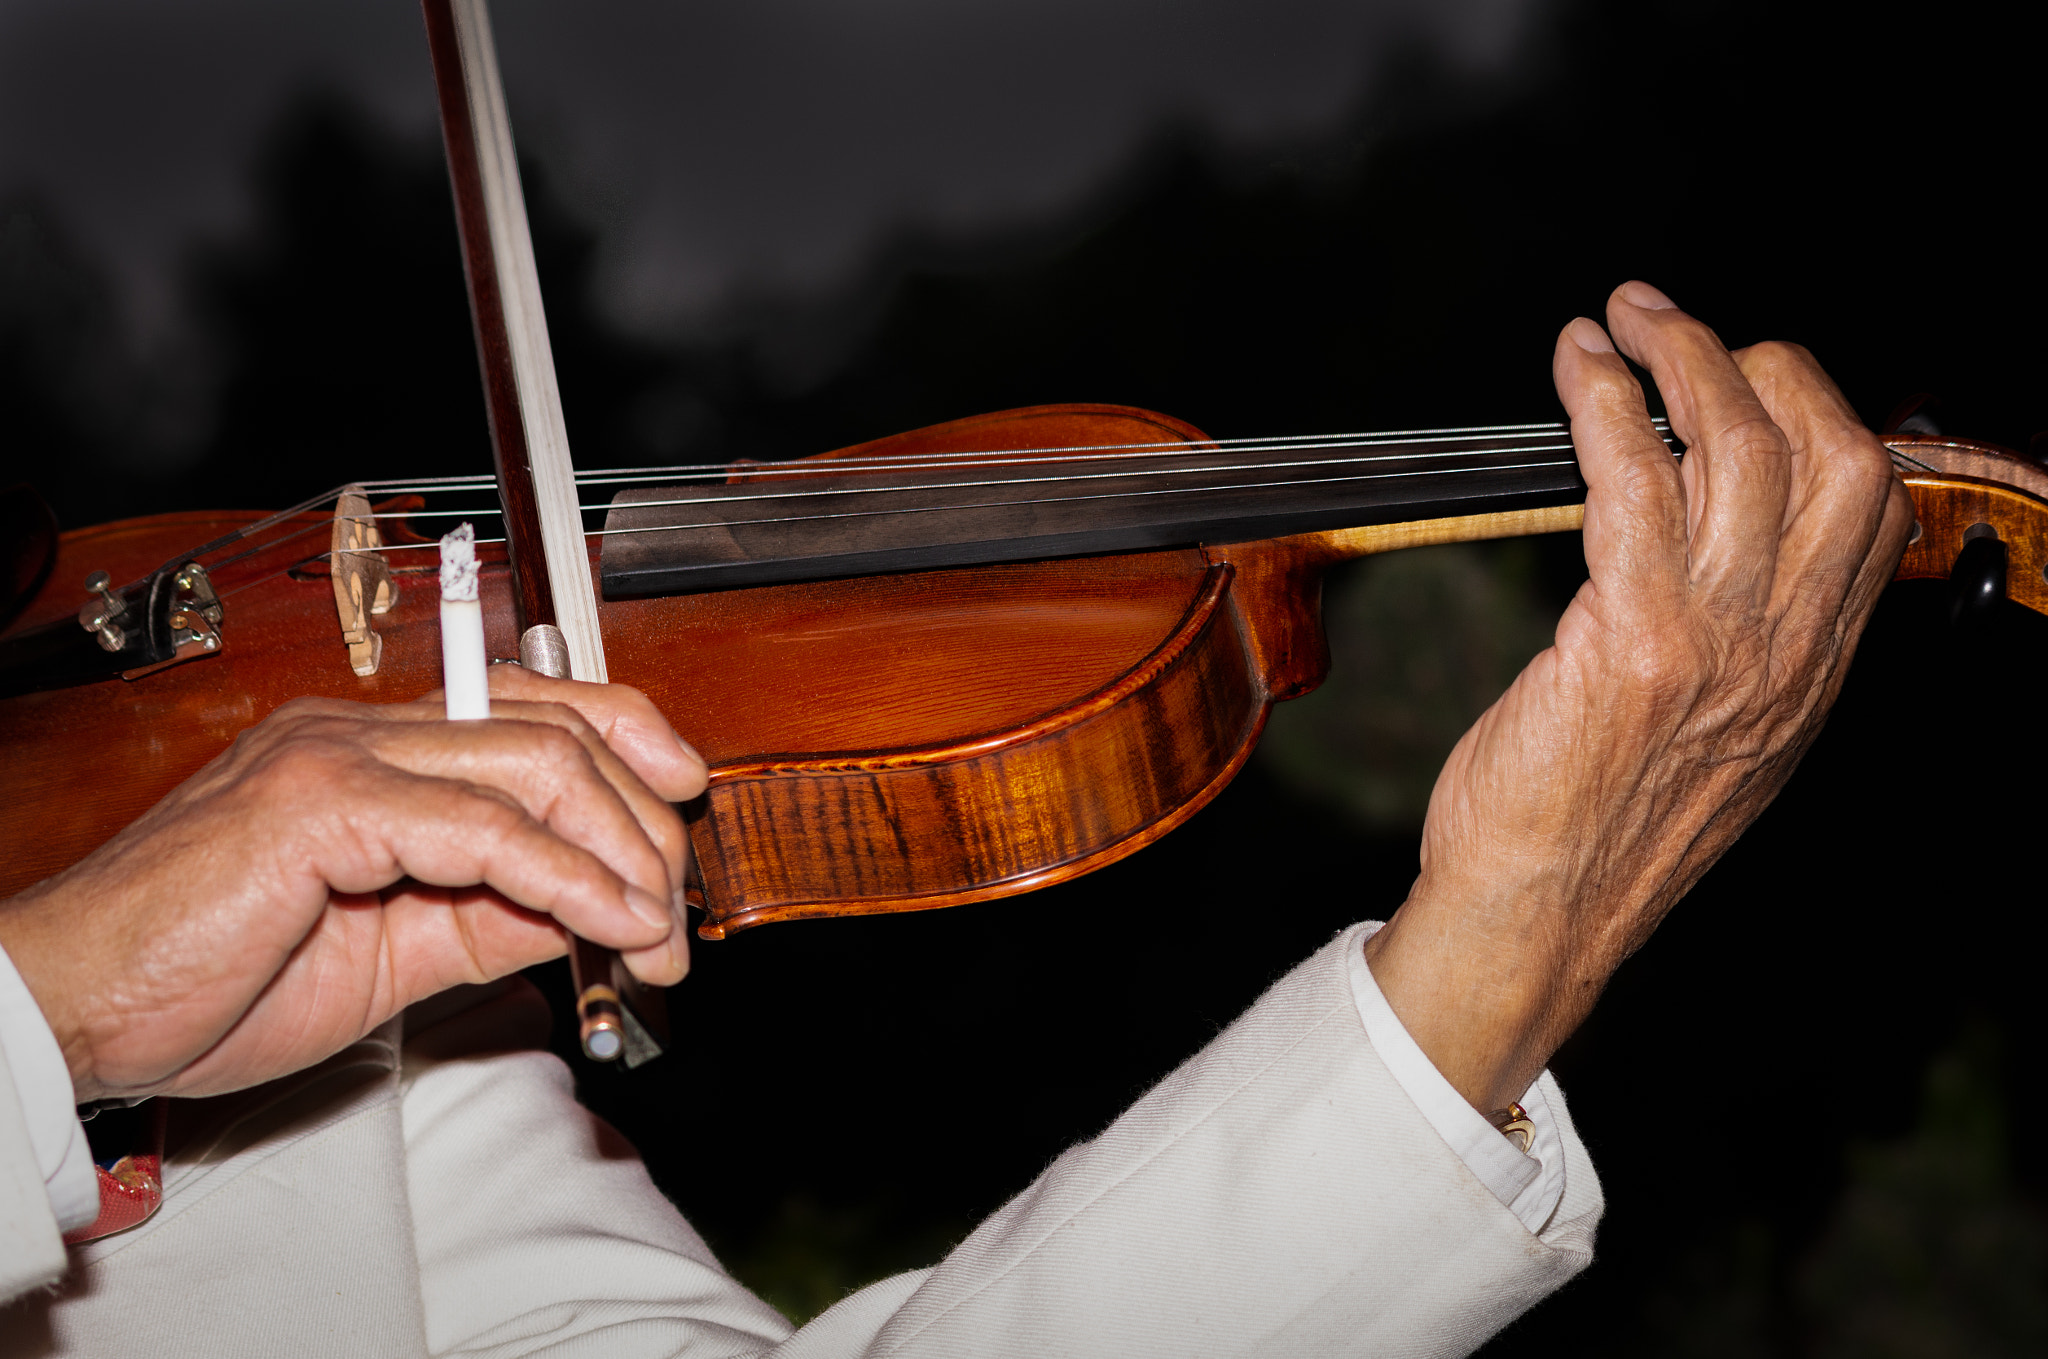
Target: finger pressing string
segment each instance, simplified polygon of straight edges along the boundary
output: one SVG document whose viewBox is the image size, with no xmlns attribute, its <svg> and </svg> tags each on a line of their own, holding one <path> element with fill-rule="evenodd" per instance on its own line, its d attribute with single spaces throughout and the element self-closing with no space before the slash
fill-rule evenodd
<svg viewBox="0 0 2048 1359">
<path fill-rule="evenodd" d="M 1682 470 L 1686 492 L 1689 577 L 1704 600 L 1747 614 L 1763 608 L 1773 589 L 1779 540 L 1785 523 L 1790 482 L 1790 453 L 1787 442 L 1728 351 L 1713 332 L 1646 283 L 1623 284 L 1609 299 L 1609 321 L 1620 349 L 1649 370 L 1671 415 L 1672 429 L 1688 446 Z"/>
<path fill-rule="evenodd" d="M 1678 471 L 1648 413 L 1640 387 L 1600 326 L 1589 318 L 1577 318 L 1559 336 L 1554 357 L 1554 380 L 1571 419 L 1581 473 L 1588 486 L 1583 542 L 1595 589 L 1651 590 L 1658 600 L 1682 590 L 1685 576 L 1682 552 L 1683 494 Z"/>
</svg>

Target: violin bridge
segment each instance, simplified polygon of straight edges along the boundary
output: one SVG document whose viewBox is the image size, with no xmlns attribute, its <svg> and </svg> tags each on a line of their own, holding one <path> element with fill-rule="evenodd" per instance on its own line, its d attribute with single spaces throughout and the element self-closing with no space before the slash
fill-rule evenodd
<svg viewBox="0 0 2048 1359">
<path fill-rule="evenodd" d="M 396 601 L 397 590 L 380 550 L 384 544 L 363 488 L 351 485 L 337 499 L 331 535 L 331 576 L 343 642 L 348 649 L 351 668 L 358 677 L 376 674 L 381 660 L 382 639 L 369 623 L 372 616 L 386 613 Z"/>
</svg>

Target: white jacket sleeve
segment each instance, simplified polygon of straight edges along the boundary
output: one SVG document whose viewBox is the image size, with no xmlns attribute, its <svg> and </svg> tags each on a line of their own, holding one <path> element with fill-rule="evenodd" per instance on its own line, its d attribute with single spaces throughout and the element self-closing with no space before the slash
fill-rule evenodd
<svg viewBox="0 0 2048 1359">
<path fill-rule="evenodd" d="M 319 1065 L 268 1085 L 218 1098 L 174 1101 L 163 1171 L 164 1199 L 156 1214 L 135 1228 L 72 1248 L 68 1271 L 53 1290 L 27 1294 L 0 1312 L 0 1359 L 123 1359 L 273 1359 L 276 1355 L 402 1358 L 426 1353 L 404 1173 L 397 1070 L 399 1026 L 396 1020 Z"/>
<path fill-rule="evenodd" d="M 566 1071 L 540 1053 L 422 1063 L 405 1096 L 408 1159 L 430 1348 L 436 1353 L 606 1355 L 942 1356 L 1435 1355 L 1464 1355 L 1587 1264 L 1602 1203 L 1597 1181 L 1553 1082 L 1541 1081 L 1564 1166 L 1562 1195 L 1540 1231 L 1532 1234 L 1421 1113 L 1369 1042 L 1349 970 L 1363 932 L 1353 928 L 1292 972 L 1226 1032 L 1095 1139 L 1071 1150 L 934 1269 L 895 1277 L 858 1292 L 797 1333 L 727 1276 L 613 1133 L 574 1105 Z"/>
<path fill-rule="evenodd" d="M 56 1217 L 4 1045 L 0 1043 L 0 1306 L 37 1287 L 54 1282 L 64 1269 L 66 1257 Z"/>
<path fill-rule="evenodd" d="M 791 1332 L 787 1320 L 725 1273 L 701 1238 L 654 1186 L 642 1161 L 622 1137 L 576 1102 L 570 1070 L 546 1051 L 504 1051 L 507 1041 L 540 1047 L 549 1028 L 545 1001 L 524 983 L 428 1028 L 406 1044 L 403 1106 L 407 1170 L 430 1353 L 506 1359 L 516 1355 L 589 1355 L 597 1359 L 761 1354 Z"/>
<path fill-rule="evenodd" d="M 1232 1026 L 1095 1139 L 1072 1149 L 937 1266 L 869 1286 L 798 1331 L 724 1272 L 618 1136 L 575 1103 L 567 1069 L 546 1053 L 515 1049 L 522 985 L 452 1017 L 412 1016 L 401 1071 L 393 1025 L 300 1077 L 216 1101 L 179 1102 L 161 1210 L 141 1228 L 80 1247 L 56 1293 L 31 1293 L 0 1313 L 0 1354 L 178 1356 L 411 1354 L 649 1356 L 1016 1356 L 1463 1355 L 1589 1262 L 1601 1192 L 1553 1082 L 1541 1080 L 1564 1177 L 1556 1205 L 1533 1233 L 1447 1142 L 1374 1049 L 1352 981 L 1353 928 L 1289 974 Z M 63 1262 L 42 1184 L 0 1078 L 0 1196 L 0 1230 L 24 1221 L 22 1278 L 47 1279 Z"/>
<path fill-rule="evenodd" d="M 826 1313 L 778 1351 L 778 1359 L 817 1355 L 994 1356 L 1464 1355 L 1588 1264 L 1602 1201 L 1597 1181 L 1553 1083 L 1544 1083 L 1567 1161 L 1562 1198 L 1540 1235 L 1531 1233 L 1473 1173 L 1420 1113 L 1369 1044 L 1348 978 L 1349 954 L 1361 947 L 1362 926 L 1345 932 L 1281 981 L 1239 1020 L 1093 1141 L 1072 1149 L 933 1270 L 874 1286 Z"/>
</svg>

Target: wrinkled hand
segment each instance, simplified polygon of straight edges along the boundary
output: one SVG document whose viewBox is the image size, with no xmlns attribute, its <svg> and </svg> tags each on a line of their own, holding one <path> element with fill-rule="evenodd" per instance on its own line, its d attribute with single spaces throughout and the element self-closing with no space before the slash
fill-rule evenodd
<svg viewBox="0 0 2048 1359">
<path fill-rule="evenodd" d="M 1892 577 L 1915 516 L 1885 452 L 1807 352 L 1767 343 L 1729 353 L 1712 332 L 1644 283 L 1618 288 L 1606 313 L 1615 344 L 1653 375 L 1686 456 L 1678 464 L 1653 431 L 1640 388 L 1598 324 L 1579 318 L 1559 337 L 1553 367 L 1588 490 L 1583 543 L 1590 577 L 1561 619 L 1552 648 L 1539 655 L 1455 748 L 1434 790 L 1424 833 L 1421 873 L 1406 904 L 1366 948 L 1375 977 L 1408 1030 L 1457 1089 L 1483 1111 L 1515 1100 L 1591 1008 L 1610 975 L 1776 795 L 1820 729 L 1879 593 Z"/>
<path fill-rule="evenodd" d="M 434 698 L 397 706 L 300 699 L 279 709 L 98 852 L 0 907 L 0 939 L 60 1039 L 79 1100 L 152 1093 L 209 1094 L 245 1087 L 308 1066 L 345 1046 L 409 1004 L 455 984 L 484 982 L 565 952 L 564 929 L 622 952 L 633 973 L 654 985 L 678 982 L 689 964 L 679 893 L 688 841 L 669 803 L 703 791 L 706 766 L 637 690 L 553 680 L 504 665 L 492 667 L 493 719 L 451 724 Z"/>
</svg>

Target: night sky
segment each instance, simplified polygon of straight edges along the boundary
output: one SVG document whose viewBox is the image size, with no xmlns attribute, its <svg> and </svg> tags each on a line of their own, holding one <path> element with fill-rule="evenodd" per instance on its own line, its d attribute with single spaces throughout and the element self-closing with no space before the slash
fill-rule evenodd
<svg viewBox="0 0 2048 1359">
<path fill-rule="evenodd" d="M 843 287 L 885 233 L 910 221 L 953 229 L 1054 218 L 1117 183 L 1145 139 L 1169 122 L 1198 126 L 1252 155 L 1327 133 L 1355 109 L 1377 70 L 1396 52 L 1420 46 L 1475 70 L 1496 70 L 1512 59 L 1528 0 L 1396 0 L 1364 5 L 1333 0 L 701 0 L 686 4 L 620 0 L 593 7 L 510 0 L 492 7 L 507 90 L 525 149 L 561 176 L 600 240 L 602 301 L 618 317 L 648 328 L 703 327 L 733 294 Z M 176 324 L 177 257 L 196 240 L 248 227 L 250 159 L 291 98 L 311 86 L 340 92 L 397 134 L 430 142 L 437 134 L 419 11 L 405 0 L 209 0 L 169 6 L 138 0 L 0 2 L 0 187 L 38 191 L 99 263 L 119 275 L 124 303 L 144 331 Z"/>
</svg>

